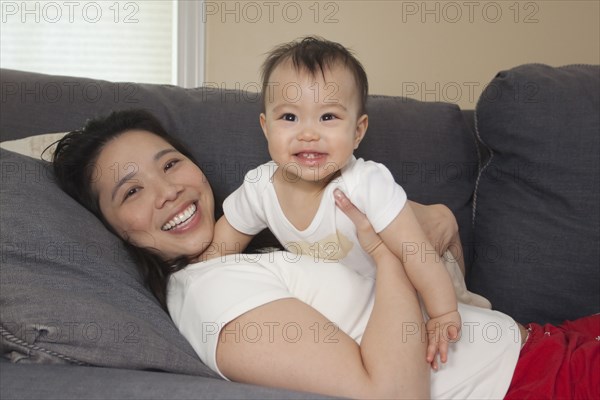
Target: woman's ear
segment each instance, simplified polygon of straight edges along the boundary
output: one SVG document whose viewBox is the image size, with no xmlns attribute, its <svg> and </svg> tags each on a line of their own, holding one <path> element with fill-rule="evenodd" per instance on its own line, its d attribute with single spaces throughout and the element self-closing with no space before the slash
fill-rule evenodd
<svg viewBox="0 0 600 400">
<path fill-rule="evenodd" d="M 366 133 L 368 126 L 368 115 L 366 114 L 362 114 L 364 115 L 360 116 L 357 122 L 354 143 L 354 149 L 357 149 L 360 143 L 364 137 Z"/>
</svg>

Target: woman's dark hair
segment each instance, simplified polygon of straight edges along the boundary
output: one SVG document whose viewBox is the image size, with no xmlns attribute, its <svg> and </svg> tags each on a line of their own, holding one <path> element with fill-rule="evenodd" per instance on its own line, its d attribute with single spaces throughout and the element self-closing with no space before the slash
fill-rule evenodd
<svg viewBox="0 0 600 400">
<path fill-rule="evenodd" d="M 97 172 L 95 165 L 100 153 L 107 143 L 128 131 L 135 130 L 142 130 L 150 132 L 160 137 L 197 165 L 193 157 L 180 142 L 168 134 L 158 119 L 149 112 L 141 109 L 130 109 L 132 110 L 115 111 L 107 116 L 98 118 L 88 121 L 82 129 L 70 132 L 57 142 L 52 158 L 53 169 L 57 183 L 64 191 L 97 216 L 112 233 L 119 236 L 106 220 L 100 211 L 98 195 L 92 188 L 92 183 Z M 126 248 L 134 260 L 147 285 L 158 300 L 162 307 L 166 310 L 166 290 L 168 279 L 170 274 L 179 270 L 187 265 L 190 261 L 185 257 L 180 257 L 174 260 L 164 260 L 156 252 L 151 249 L 137 247 L 124 238 Z"/>
<path fill-rule="evenodd" d="M 360 107 L 359 114 L 365 114 L 368 94 L 368 78 L 362 65 L 349 49 L 338 43 L 327 40 L 317 36 L 308 36 L 301 39 L 280 45 L 273 49 L 268 55 L 262 66 L 262 84 L 263 108 L 267 97 L 270 77 L 276 67 L 286 61 L 291 60 L 294 67 L 298 70 L 305 69 L 314 76 L 318 73 L 323 73 L 325 66 L 330 68 L 339 63 L 349 69 L 354 76 L 359 93 Z"/>
</svg>

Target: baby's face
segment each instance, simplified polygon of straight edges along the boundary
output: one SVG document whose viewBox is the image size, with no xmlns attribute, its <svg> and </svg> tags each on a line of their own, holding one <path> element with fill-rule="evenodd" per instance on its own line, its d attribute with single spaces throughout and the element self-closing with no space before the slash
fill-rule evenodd
<svg viewBox="0 0 600 400">
<path fill-rule="evenodd" d="M 345 66 L 339 65 L 319 71 L 313 77 L 306 69 L 296 70 L 290 62 L 285 62 L 277 67 L 270 76 L 270 84 L 265 96 L 265 113 L 260 115 L 260 122 L 268 143 L 269 151 L 272 158 L 286 173 L 289 178 L 312 182 L 326 182 L 331 175 L 345 166 L 366 132 L 368 121 L 367 115 L 359 115 L 360 100 L 354 76 Z"/>
</svg>

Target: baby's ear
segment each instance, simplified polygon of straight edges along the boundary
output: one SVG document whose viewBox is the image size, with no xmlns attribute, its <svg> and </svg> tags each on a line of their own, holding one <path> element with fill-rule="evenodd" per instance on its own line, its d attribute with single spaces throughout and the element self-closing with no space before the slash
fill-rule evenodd
<svg viewBox="0 0 600 400">
<path fill-rule="evenodd" d="M 261 126 L 263 133 L 268 140 L 267 133 L 266 119 L 266 115 L 265 113 L 261 113 L 259 117 L 260 126 Z"/>
<path fill-rule="evenodd" d="M 366 133 L 368 126 L 368 116 L 367 114 L 363 114 L 363 115 L 359 117 L 357 123 L 356 128 L 354 145 L 354 149 L 357 149 L 360 143 L 364 137 Z"/>
</svg>

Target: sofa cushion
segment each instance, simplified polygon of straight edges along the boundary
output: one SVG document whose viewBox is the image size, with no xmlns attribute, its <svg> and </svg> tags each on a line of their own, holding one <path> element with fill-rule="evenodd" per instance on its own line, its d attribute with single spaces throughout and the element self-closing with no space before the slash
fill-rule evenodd
<svg viewBox="0 0 600 400">
<path fill-rule="evenodd" d="M 142 371 L 113 368 L 86 367 L 59 365 L 48 368 L 42 365 L 29 365 L 9 364 L 0 360 L 0 399 L 49 399 L 72 400 L 92 399 L 135 400 L 211 400 L 220 399 L 291 400 L 323 400 L 332 398 L 323 395 L 305 392 L 298 392 L 285 389 L 238 383 L 202 377 L 151 371 Z"/>
<path fill-rule="evenodd" d="M 0 142 L 0 148 L 6 149 L 16 153 L 28 156 L 33 158 L 51 161 L 51 152 L 47 151 L 59 140 L 66 135 L 66 132 L 62 132 L 58 133 L 51 133 L 32 136 L 24 138 Z"/>
<path fill-rule="evenodd" d="M 0 242 L 2 247 L 0 269 L 0 291 L 1 295 L 0 326 L 2 353 L 18 363 L 70 363 L 138 369 L 150 369 L 206 376 L 216 376 L 200 360 L 152 295 L 144 286 L 135 266 L 118 238 L 109 233 L 95 217 L 58 188 L 55 184 L 51 170 L 45 162 L 0 149 L 0 167 L 2 183 L 0 187 Z"/>
<path fill-rule="evenodd" d="M 490 151 L 491 156 L 480 172 L 474 200 L 475 262 L 469 281 L 471 289 L 486 296 L 496 308 L 513 316 L 519 321 L 558 322 L 600 311 L 599 163 L 600 113 L 600 66 L 575 65 L 556 68 L 538 64 L 529 64 L 499 73 L 484 91 L 476 107 L 476 125 L 478 135 Z"/>
</svg>

